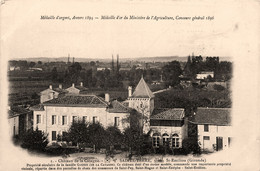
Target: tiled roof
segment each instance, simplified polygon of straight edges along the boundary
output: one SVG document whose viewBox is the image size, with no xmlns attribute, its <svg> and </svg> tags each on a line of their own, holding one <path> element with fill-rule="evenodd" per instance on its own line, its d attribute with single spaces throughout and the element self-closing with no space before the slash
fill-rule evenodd
<svg viewBox="0 0 260 171">
<path fill-rule="evenodd" d="M 66 89 L 67 93 L 69 91 L 77 90 L 82 91 L 86 91 L 89 89 L 83 86 L 72 86 Z"/>
<path fill-rule="evenodd" d="M 163 108 L 159 109 L 155 109 L 153 112 L 153 114 L 150 119 L 157 120 L 182 120 L 184 116 L 184 109 L 180 108 Z"/>
<path fill-rule="evenodd" d="M 153 94 L 143 78 L 144 77 L 142 77 L 135 89 L 135 90 L 131 97 L 138 98 L 153 98 L 154 96 L 154 94 Z"/>
<path fill-rule="evenodd" d="M 129 101 L 126 100 L 122 102 L 123 105 L 127 107 L 129 106 Z"/>
<path fill-rule="evenodd" d="M 59 93 L 68 93 L 68 91 L 64 89 L 58 88 L 54 88 L 55 91 Z"/>
<path fill-rule="evenodd" d="M 81 91 L 85 91 L 89 89 L 83 86 L 74 86 Z"/>
<path fill-rule="evenodd" d="M 231 125 L 231 109 L 229 108 L 198 108 L 197 111 L 193 117 L 192 119 L 191 117 L 191 122 L 197 124 L 204 124 L 221 125 Z"/>
<path fill-rule="evenodd" d="M 116 100 L 112 101 L 109 108 L 108 107 L 108 112 L 111 113 L 128 113 L 132 110 L 130 108 L 124 105 L 120 102 Z"/>
<path fill-rule="evenodd" d="M 72 86 L 68 88 L 65 90 L 69 92 L 71 91 L 75 91 L 73 90 L 81 91 L 77 88 Z"/>
<path fill-rule="evenodd" d="M 47 94 L 51 93 L 55 93 L 57 92 L 49 88 L 48 89 L 41 91 L 40 94 Z"/>
<path fill-rule="evenodd" d="M 108 104 L 105 100 L 100 97 L 93 95 L 64 95 L 66 96 L 56 98 L 49 101 L 44 102 L 43 104 L 47 106 L 67 106 L 75 106 L 92 107 L 107 107 L 108 105 Z"/>
<path fill-rule="evenodd" d="M 44 111 L 44 106 L 42 104 L 39 104 L 35 105 L 29 108 L 30 110 L 37 111 Z"/>
<path fill-rule="evenodd" d="M 8 112 L 8 117 L 10 118 L 18 116 L 24 114 L 30 113 L 30 111 L 24 108 L 16 106 L 12 106 L 10 110 Z"/>
</svg>

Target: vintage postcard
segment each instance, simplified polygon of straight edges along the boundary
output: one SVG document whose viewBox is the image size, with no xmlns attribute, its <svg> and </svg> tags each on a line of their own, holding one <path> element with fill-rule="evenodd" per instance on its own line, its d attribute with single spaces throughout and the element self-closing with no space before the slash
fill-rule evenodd
<svg viewBox="0 0 260 171">
<path fill-rule="evenodd" d="M 54 170 L 260 170 L 260 121 L 259 108 L 260 100 L 259 72 L 260 1 L 210 1 L 200 0 L 190 1 L 186 0 L 144 1 L 140 0 L 126 1 L 115 0 L 111 1 L 55 0 L 1 0 L 1 144 L 0 167 L 4 170 L 31 170 L 35 171 Z"/>
</svg>

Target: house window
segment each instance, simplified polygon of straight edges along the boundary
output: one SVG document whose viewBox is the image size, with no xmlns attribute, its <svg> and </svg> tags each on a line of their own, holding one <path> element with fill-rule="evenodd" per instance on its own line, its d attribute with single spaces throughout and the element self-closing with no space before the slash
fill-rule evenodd
<svg viewBox="0 0 260 171">
<path fill-rule="evenodd" d="M 164 135 L 163 133 L 163 144 L 164 146 L 168 146 L 169 144 L 169 136 L 166 132 Z"/>
<path fill-rule="evenodd" d="M 36 122 L 37 124 L 41 123 L 41 115 L 37 115 L 36 118 Z"/>
<path fill-rule="evenodd" d="M 203 136 L 203 140 L 210 140 L 210 137 L 208 136 Z"/>
<path fill-rule="evenodd" d="M 119 117 L 115 117 L 114 120 L 114 126 L 119 126 Z"/>
<path fill-rule="evenodd" d="M 67 116 L 62 116 L 62 125 L 68 124 L 67 123 Z"/>
<path fill-rule="evenodd" d="M 77 116 L 73 116 L 72 118 L 72 122 L 75 123 L 77 120 Z"/>
<path fill-rule="evenodd" d="M 56 115 L 52 115 L 52 125 L 56 124 Z"/>
<path fill-rule="evenodd" d="M 153 136 L 152 143 L 154 148 L 159 148 L 159 144 L 160 138 L 158 133 L 157 133 L 153 134 Z"/>
<path fill-rule="evenodd" d="M 209 125 L 205 124 L 207 125 L 204 125 L 204 132 L 209 132 Z"/>
<path fill-rule="evenodd" d="M 52 131 L 52 141 L 55 141 L 57 138 L 56 131 Z"/>
<path fill-rule="evenodd" d="M 94 116 L 93 119 L 93 124 L 96 124 L 97 122 L 97 116 Z"/>
<path fill-rule="evenodd" d="M 85 123 L 87 122 L 87 116 L 83 116 L 83 120 L 82 118 L 84 124 Z"/>
<path fill-rule="evenodd" d="M 173 134 L 172 139 L 172 147 L 175 148 L 179 148 L 179 138 L 178 134 Z"/>
</svg>

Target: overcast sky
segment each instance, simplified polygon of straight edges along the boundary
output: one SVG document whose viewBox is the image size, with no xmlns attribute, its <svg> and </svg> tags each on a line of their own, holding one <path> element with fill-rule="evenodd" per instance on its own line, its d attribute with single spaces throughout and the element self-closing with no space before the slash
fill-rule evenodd
<svg viewBox="0 0 260 171">
<path fill-rule="evenodd" d="M 64 57 L 69 54 L 76 57 L 103 58 L 111 58 L 112 54 L 119 54 L 121 58 L 126 57 L 179 56 L 187 56 L 193 52 L 195 55 L 210 56 L 232 56 L 232 51 L 231 47 L 235 40 L 235 33 L 239 26 L 239 18 L 236 12 L 242 5 L 223 4 L 218 2 L 207 4 L 206 1 L 200 1 L 193 3 L 186 1 L 182 2 L 176 1 L 161 1 L 160 3 L 151 1 L 113 1 L 113 3 L 98 1 L 91 1 L 87 2 L 80 0 L 69 1 L 69 0 L 58 1 L 26 0 L 20 1 L 14 0 L 2 3 L 2 23 L 1 27 L 2 31 L 2 56 L 10 58 L 39 57 Z M 131 15 L 140 16 L 170 16 L 175 18 L 177 15 L 186 17 L 203 16 L 214 16 L 214 20 L 195 21 L 175 20 L 162 21 L 136 20 L 96 20 L 92 21 L 86 20 L 41 20 L 40 18 L 45 15 L 50 16 L 95 16 L 100 18 L 101 15 L 127 16 Z"/>
</svg>

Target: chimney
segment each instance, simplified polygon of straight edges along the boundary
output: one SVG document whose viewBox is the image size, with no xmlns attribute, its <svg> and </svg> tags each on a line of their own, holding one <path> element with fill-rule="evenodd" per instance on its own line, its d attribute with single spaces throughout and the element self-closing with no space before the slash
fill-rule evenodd
<svg viewBox="0 0 260 171">
<path fill-rule="evenodd" d="M 129 86 L 128 89 L 128 97 L 131 97 L 132 95 L 132 86 Z"/>
<path fill-rule="evenodd" d="M 108 102 L 109 102 L 110 98 L 108 93 L 106 93 L 105 96 L 105 101 Z"/>
<path fill-rule="evenodd" d="M 80 86 L 83 87 L 83 82 L 80 82 Z"/>
<path fill-rule="evenodd" d="M 62 84 L 59 84 L 59 89 L 62 89 Z"/>
<path fill-rule="evenodd" d="M 49 89 L 53 90 L 52 89 L 52 85 L 49 85 Z"/>
<path fill-rule="evenodd" d="M 75 85 L 76 84 L 72 83 L 72 87 L 75 87 Z"/>
</svg>

